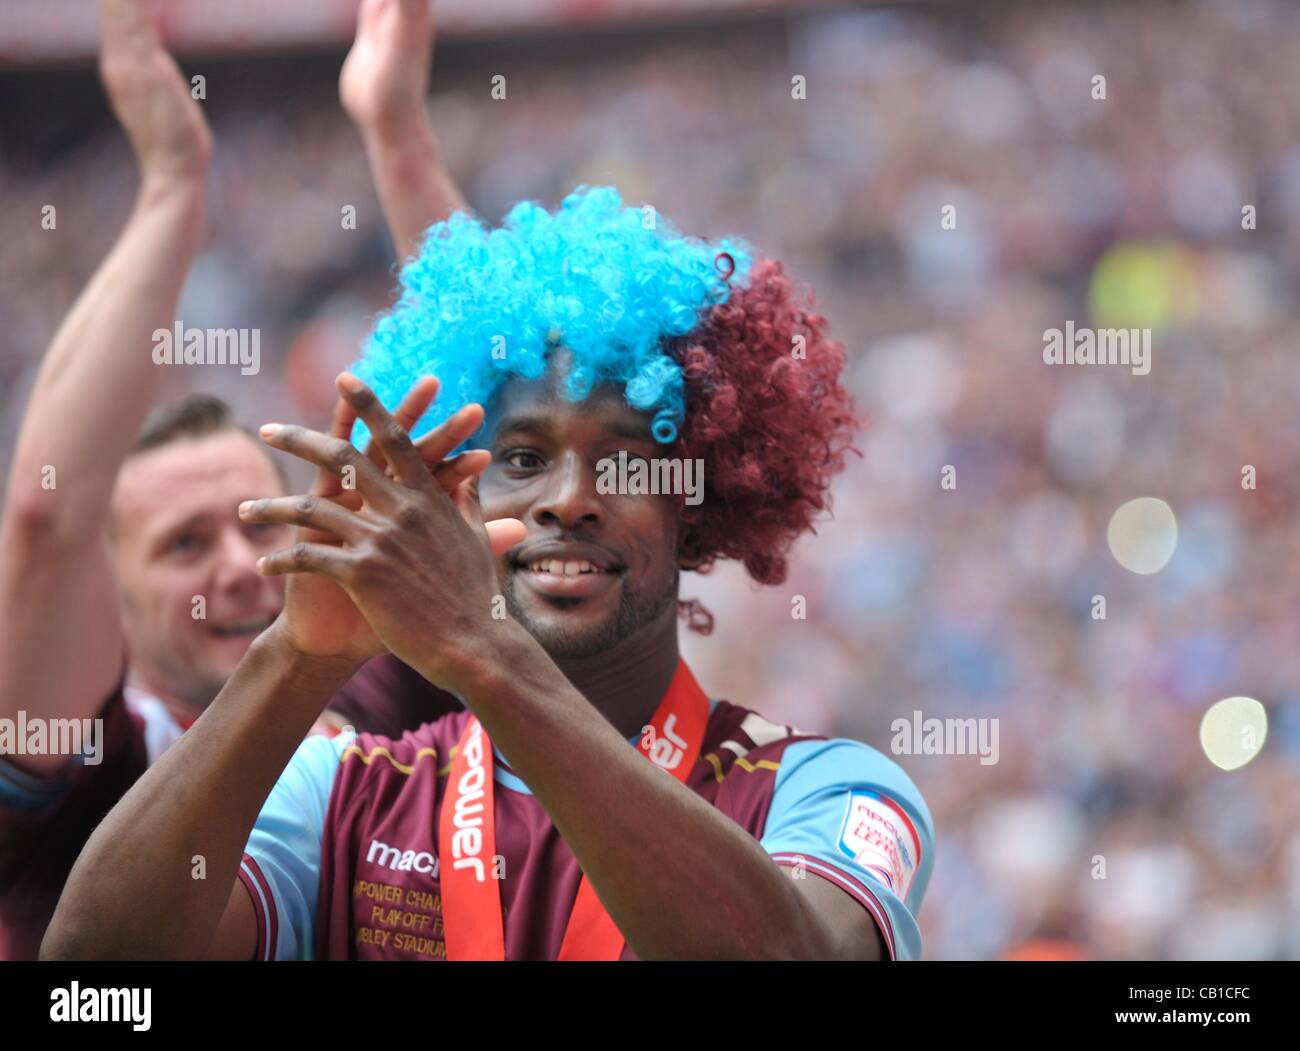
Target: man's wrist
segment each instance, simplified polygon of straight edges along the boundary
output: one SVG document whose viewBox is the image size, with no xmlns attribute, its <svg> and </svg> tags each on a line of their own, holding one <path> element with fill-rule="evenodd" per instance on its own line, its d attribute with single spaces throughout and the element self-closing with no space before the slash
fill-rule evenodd
<svg viewBox="0 0 1300 1051">
<path fill-rule="evenodd" d="M 507 619 L 494 623 L 491 628 L 467 637 L 467 644 L 457 647 L 455 659 L 449 664 L 442 662 L 440 667 L 426 666 L 419 669 L 431 682 L 458 695 L 469 704 L 478 696 L 490 696 L 497 692 L 500 683 L 508 679 L 517 681 L 536 658 L 548 659 L 543 649 L 517 621 Z"/>
<path fill-rule="evenodd" d="M 277 619 L 252 645 L 259 657 L 298 680 L 330 688 L 331 693 L 347 681 L 365 661 L 348 657 L 330 657 L 306 653 L 296 647 L 287 628 Z"/>
<path fill-rule="evenodd" d="M 166 175 L 145 172 L 142 176 L 137 198 L 137 208 L 142 211 L 163 212 L 175 215 L 197 230 L 202 228 L 206 198 L 206 175 Z"/>
<path fill-rule="evenodd" d="M 368 149 L 382 157 L 398 157 L 438 155 L 438 142 L 422 105 L 398 111 L 358 123 L 358 127 Z"/>
</svg>

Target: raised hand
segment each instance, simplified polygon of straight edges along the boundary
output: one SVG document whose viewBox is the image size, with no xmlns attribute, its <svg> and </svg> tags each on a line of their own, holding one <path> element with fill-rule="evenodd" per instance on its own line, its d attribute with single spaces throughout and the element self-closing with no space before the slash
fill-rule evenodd
<svg viewBox="0 0 1300 1051">
<path fill-rule="evenodd" d="M 343 107 L 363 133 L 391 137 L 423 127 L 425 98 L 428 92 L 434 32 L 434 22 L 429 0 L 363 0 L 359 12 L 356 38 L 342 68 L 339 89 Z"/>
<path fill-rule="evenodd" d="M 410 664 L 429 640 L 421 632 L 417 614 L 401 627 L 371 616 L 375 590 L 388 590 L 394 601 L 416 581 L 400 563 L 384 562 L 382 570 L 395 570 L 394 578 L 362 572 L 365 559 L 391 553 L 390 538 L 407 539 L 403 527 L 447 518 L 427 519 L 419 508 L 448 510 L 453 517 L 483 549 L 487 591 L 481 614 L 488 617 L 496 587 L 493 557 L 520 542 L 526 532 L 522 523 L 512 519 L 482 523 L 469 489 L 492 459 L 486 450 L 472 450 L 447 459 L 449 453 L 482 425 L 483 409 L 468 404 L 414 445 L 406 434 L 432 402 L 438 382 L 427 377 L 415 385 L 391 417 L 361 381 L 345 374 L 339 378 L 340 395 L 329 435 L 299 427 L 270 425 L 261 432 L 266 443 L 316 464 L 320 470 L 310 495 L 249 501 L 239 508 L 244 521 L 300 525 L 294 545 L 266 557 L 260 567 L 264 573 L 291 573 L 282 623 L 295 650 L 312 656 L 361 660 L 390 649 Z M 363 455 L 347 439 L 359 414 L 375 435 Z M 342 559 L 360 566 L 355 581 L 314 567 L 339 565 Z M 462 586 L 449 578 L 447 587 Z"/>
<path fill-rule="evenodd" d="M 212 148 L 212 138 L 204 115 L 172 57 L 165 50 L 150 15 L 148 0 L 100 0 L 101 37 L 100 75 L 113 109 L 130 140 L 145 182 L 198 181 L 205 179 Z"/>
<path fill-rule="evenodd" d="M 360 132 L 384 214 L 400 262 L 415 253 L 428 227 L 467 207 L 464 198 L 446 166 L 426 109 L 435 28 L 429 0 L 363 0 L 359 11 L 356 37 L 340 75 L 340 96 L 344 107 Z"/>
</svg>

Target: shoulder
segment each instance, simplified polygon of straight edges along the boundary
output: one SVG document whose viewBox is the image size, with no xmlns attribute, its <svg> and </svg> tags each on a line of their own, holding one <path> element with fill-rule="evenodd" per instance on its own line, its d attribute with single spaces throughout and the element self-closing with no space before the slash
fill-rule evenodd
<svg viewBox="0 0 1300 1051">
<path fill-rule="evenodd" d="M 724 773 L 734 766 L 748 772 L 766 769 L 774 773 L 778 790 L 811 790 L 823 784 L 850 783 L 869 783 L 893 789 L 903 796 L 916 800 L 919 809 L 925 810 L 924 801 L 918 788 L 897 762 L 874 747 L 855 739 L 840 737 L 833 738 L 769 720 L 757 712 L 720 699 L 712 711 L 702 750 L 716 757 L 718 766 Z"/>
<path fill-rule="evenodd" d="M 720 783 L 734 772 L 749 774 L 778 771 L 784 751 L 797 741 L 824 740 L 820 735 L 807 733 L 791 726 L 772 722 L 756 712 L 725 700 L 718 700 L 712 709 L 701 752 L 701 761 L 708 763 L 713 769 L 715 779 Z"/>
<path fill-rule="evenodd" d="M 785 750 L 777 790 L 790 793 L 817 791 L 826 786 L 853 786 L 868 785 L 888 792 L 912 805 L 928 826 L 931 822 L 928 808 L 918 787 L 897 761 L 866 743 L 851 738 L 806 738 L 793 743 Z"/>
<path fill-rule="evenodd" d="M 720 699 L 712 711 L 700 758 L 712 765 L 719 782 L 734 770 L 749 773 L 765 771 L 775 775 L 775 791 L 813 790 L 820 785 L 843 783 L 868 783 L 890 788 L 915 802 L 928 822 L 929 814 L 919 790 L 897 762 L 872 746 L 851 738 L 831 738 L 793 726 L 772 722 L 759 713 Z"/>
</svg>

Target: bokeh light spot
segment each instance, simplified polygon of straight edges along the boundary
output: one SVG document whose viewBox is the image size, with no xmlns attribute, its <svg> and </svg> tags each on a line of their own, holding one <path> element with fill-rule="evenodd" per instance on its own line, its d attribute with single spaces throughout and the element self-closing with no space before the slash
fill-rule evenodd
<svg viewBox="0 0 1300 1051">
<path fill-rule="evenodd" d="M 1207 757 L 1216 766 L 1224 770 L 1238 769 L 1253 759 L 1261 749 L 1267 734 L 1267 711 L 1259 701 L 1245 696 L 1234 696 L 1215 702 L 1206 712 L 1200 725 L 1200 742 Z"/>
<path fill-rule="evenodd" d="M 1116 509 L 1111 518 L 1107 533 L 1108 544 L 1112 554 L 1122 567 L 1138 574 L 1147 575 L 1159 572 L 1170 561 L 1177 544 L 1177 522 L 1172 508 L 1164 501 L 1156 498 L 1144 497 L 1129 501 Z"/>
</svg>

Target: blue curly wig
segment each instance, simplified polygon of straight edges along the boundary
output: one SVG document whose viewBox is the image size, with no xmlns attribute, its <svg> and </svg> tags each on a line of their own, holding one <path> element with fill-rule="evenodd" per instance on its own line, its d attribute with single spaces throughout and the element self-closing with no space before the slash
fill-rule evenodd
<svg viewBox="0 0 1300 1051">
<path fill-rule="evenodd" d="M 419 252 L 401 268 L 401 295 L 393 308 L 379 319 L 353 369 L 391 411 L 421 376 L 435 375 L 442 383 L 438 399 L 410 433 L 419 438 L 467 403 L 487 404 L 508 378 L 537 379 L 546 373 L 551 352 L 562 346 L 572 355 L 563 393 L 581 402 L 598 383 L 615 382 L 631 407 L 652 414 L 651 435 L 662 444 L 674 441 L 684 417 L 682 369 L 665 347 L 665 341 L 691 333 L 714 307 L 729 300 L 733 282 L 745 281 L 753 254 L 743 241 L 727 239 L 717 243 L 682 236 L 671 224 L 648 209 L 624 207 L 617 188 L 579 186 L 553 215 L 534 202 L 516 203 L 497 230 L 461 211 L 428 229 Z M 364 448 L 367 429 L 358 421 L 352 440 Z"/>
</svg>

